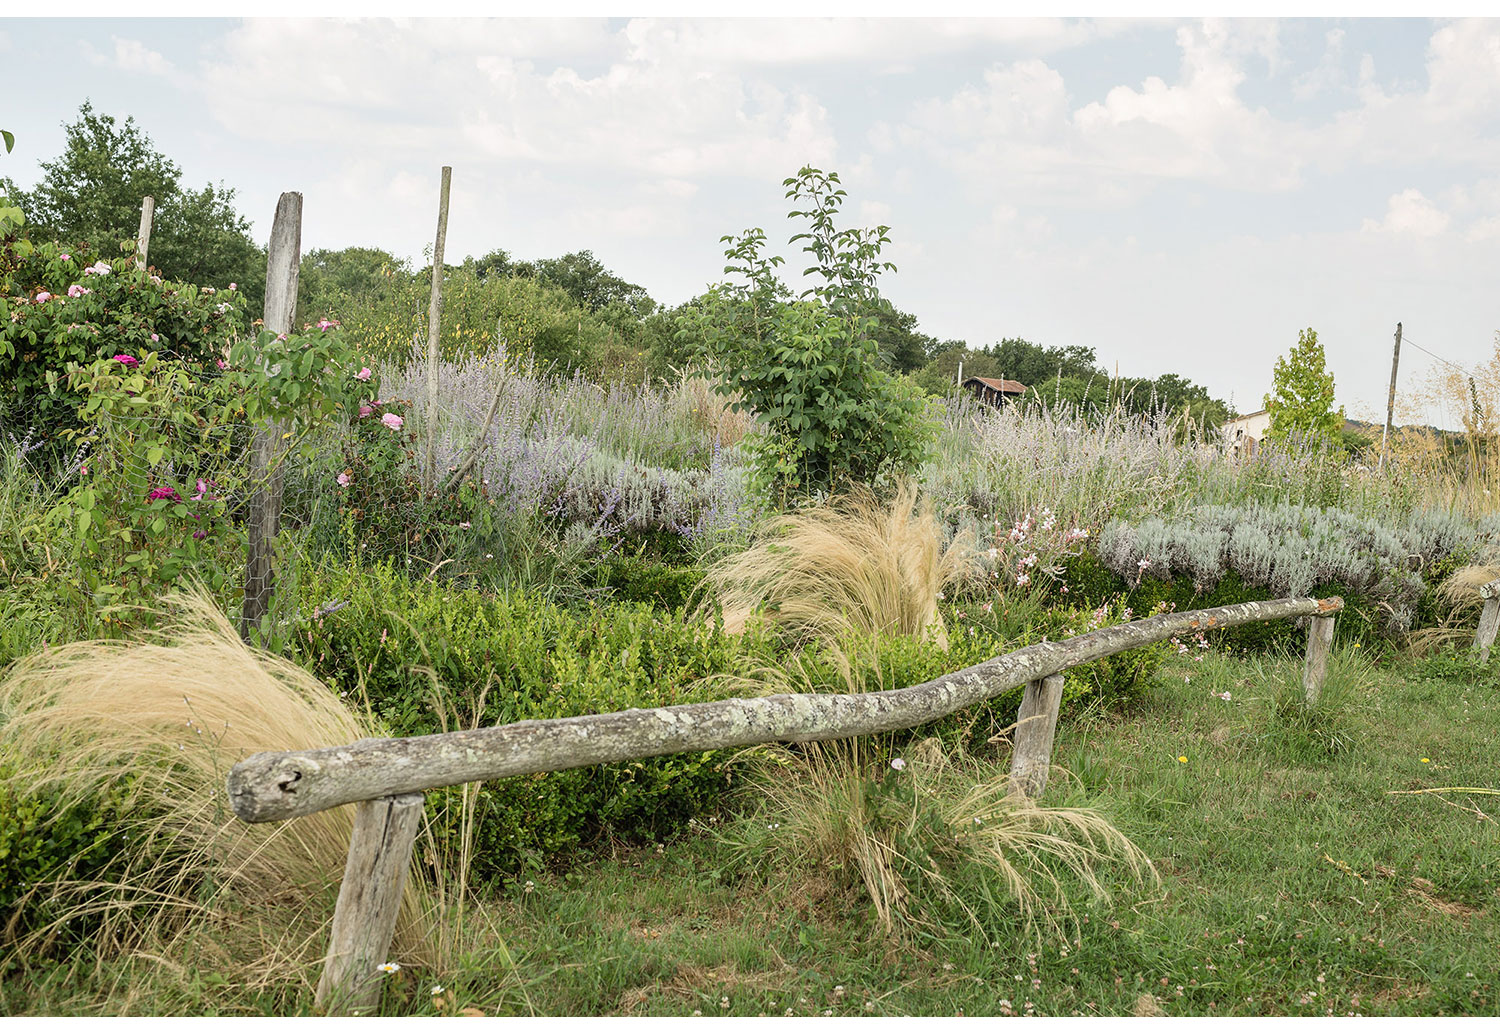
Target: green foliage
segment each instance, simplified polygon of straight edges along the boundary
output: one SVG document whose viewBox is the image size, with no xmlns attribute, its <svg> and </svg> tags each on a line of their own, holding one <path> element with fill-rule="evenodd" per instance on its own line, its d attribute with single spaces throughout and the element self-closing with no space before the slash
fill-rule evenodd
<svg viewBox="0 0 1500 1034">
<path fill-rule="evenodd" d="M 1266 436 L 1270 441 L 1285 441 L 1294 435 L 1309 438 L 1335 438 L 1344 427 L 1343 407 L 1334 410 L 1334 376 L 1325 367 L 1325 356 L 1314 329 L 1308 328 L 1299 333 L 1299 342 L 1287 355 L 1277 359 L 1274 369 L 1273 392 L 1265 397 L 1264 404 L 1273 420 Z"/>
<path fill-rule="evenodd" d="M 851 482 L 872 482 L 915 469 L 927 455 L 934 428 L 924 417 L 923 401 L 904 383 L 879 369 L 879 346 L 875 338 L 878 274 L 894 267 L 878 260 L 888 228 L 838 230 L 833 220 L 845 197 L 836 173 L 825 174 L 809 167 L 785 182 L 788 197 L 810 205 L 789 215 L 806 221 L 808 229 L 793 236 L 815 260 L 804 273 L 821 279 L 796 302 L 784 302 L 785 288 L 772 274 L 782 257 L 762 257 L 765 235 L 759 228 L 721 239 L 728 244 L 726 273 L 739 273 L 747 283 L 713 287 L 683 332 L 697 335 L 720 365 L 722 378 L 717 388 L 739 410 L 752 410 L 767 429 L 753 456 L 756 469 L 773 494 L 787 499 L 829 491 Z"/>
<path fill-rule="evenodd" d="M 409 581 L 387 564 L 307 576 L 303 598 L 350 601 L 346 608 L 310 623 L 296 636 L 297 653 L 331 686 L 365 700 L 394 736 L 420 735 L 455 728 L 685 703 L 722 696 L 700 682 L 706 675 L 749 673 L 751 654 L 765 651 L 765 639 L 748 645 L 711 625 L 664 619 L 648 605 L 608 605 L 578 614 L 532 597 L 496 598 L 442 583 Z M 718 805 L 728 785 L 727 752 L 647 759 L 485 784 L 479 795 L 474 878 L 499 877 L 603 834 L 635 837 L 664 835 L 698 812 Z M 431 795 L 439 812 L 443 793 Z"/>
<path fill-rule="evenodd" d="M 258 340 L 237 342 L 225 369 L 206 370 L 147 351 L 138 358 L 126 353 L 69 368 L 69 387 L 84 398 L 80 411 L 91 447 L 77 483 L 48 516 L 57 537 L 76 540 L 83 560 L 65 581 L 106 613 L 123 605 L 148 607 L 163 587 L 197 580 L 218 594 L 236 587 L 232 581 L 239 568 L 246 529 L 234 520 L 230 507 L 252 490 L 250 467 L 244 455 L 251 423 L 276 419 L 289 429 L 274 446 L 273 469 L 303 441 L 308 432 L 349 409 L 364 385 L 353 370 L 351 350 L 339 334 L 325 328 L 305 335 L 260 335 Z"/>
<path fill-rule="evenodd" d="M 62 381 L 69 363 L 85 365 L 120 354 L 136 356 L 148 351 L 196 364 L 212 363 L 242 331 L 247 302 L 241 293 L 171 282 L 135 269 L 126 255 L 112 267 L 109 258 L 83 249 L 68 251 L 53 242 L 22 250 L 20 237 L 0 242 L 0 420 L 21 427 L 35 427 L 44 438 L 54 438 L 62 429 L 79 427 L 77 412 L 84 396 Z"/>
<path fill-rule="evenodd" d="M 153 196 L 156 205 L 148 258 L 169 279 L 202 285 L 238 283 L 254 312 L 263 304 L 266 253 L 250 237 L 249 224 L 233 207 L 234 189 L 207 184 L 198 192 L 180 186 L 181 168 L 155 149 L 151 140 L 130 117 L 121 125 L 111 116 L 98 114 L 86 100 L 76 122 L 65 126 L 67 148 L 56 160 L 40 163 L 45 176 L 30 192 L 11 189 L 12 200 L 26 211 L 35 238 L 73 245 L 86 241 L 107 256 L 120 241 L 136 239 L 143 196 Z"/>
<path fill-rule="evenodd" d="M 129 780 L 112 787 L 104 796 L 71 800 L 55 789 L 30 790 L 17 784 L 12 763 L 0 760 L 0 928 L 8 936 L 23 933 L 53 918 L 49 911 L 51 898 L 40 885 L 59 879 L 108 878 L 119 855 L 119 837 L 115 832 L 122 816 L 120 804 L 128 794 Z"/>
<path fill-rule="evenodd" d="M 703 571 L 697 568 L 676 566 L 646 556 L 610 556 L 597 567 L 598 585 L 612 589 L 613 598 L 626 602 L 645 602 L 670 612 L 686 605 L 694 598 L 703 580 Z"/>
</svg>

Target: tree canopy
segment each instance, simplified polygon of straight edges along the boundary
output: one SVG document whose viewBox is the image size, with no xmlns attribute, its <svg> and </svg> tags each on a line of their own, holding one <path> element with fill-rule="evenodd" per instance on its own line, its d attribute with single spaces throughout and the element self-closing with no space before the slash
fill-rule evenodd
<svg viewBox="0 0 1500 1034">
<path fill-rule="evenodd" d="M 5 180 L 0 188 L 24 213 L 34 239 L 54 239 L 68 246 L 88 242 L 105 255 L 116 254 L 119 242 L 136 238 L 143 196 L 155 198 L 155 213 L 147 260 L 169 279 L 219 287 L 237 283 L 253 313 L 263 304 L 266 255 L 250 236 L 249 222 L 233 207 L 234 189 L 210 183 L 197 191 L 181 186 L 182 169 L 160 152 L 131 116 L 122 123 L 97 111 L 85 100 L 76 121 L 65 126 L 65 151 L 53 161 L 40 163 L 44 177 L 28 192 Z"/>
<path fill-rule="evenodd" d="M 1273 373 L 1273 392 L 1265 397 L 1264 404 L 1271 417 L 1271 426 L 1267 434 L 1269 440 L 1283 440 L 1294 435 L 1334 438 L 1341 432 L 1345 419 L 1343 408 L 1334 409 L 1334 379 L 1331 371 L 1326 370 L 1324 351 L 1311 327 L 1300 332 L 1298 342 L 1287 355 L 1277 359 Z"/>
</svg>

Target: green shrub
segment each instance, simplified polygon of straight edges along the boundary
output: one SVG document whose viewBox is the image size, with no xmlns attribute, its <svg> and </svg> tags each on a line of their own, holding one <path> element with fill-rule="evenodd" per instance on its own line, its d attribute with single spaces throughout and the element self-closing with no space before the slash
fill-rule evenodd
<svg viewBox="0 0 1500 1034">
<path fill-rule="evenodd" d="M 644 604 L 609 604 L 579 614 L 531 596 L 500 598 L 438 582 L 408 580 L 388 563 L 354 570 L 309 573 L 302 578 L 305 600 L 349 600 L 346 608 L 309 623 L 296 634 L 296 649 L 304 661 L 333 688 L 363 699 L 393 736 L 425 735 L 448 729 L 688 703 L 734 694 L 699 684 L 708 675 L 742 675 L 772 659 L 769 637 L 732 638 L 715 626 L 668 619 Z M 519 862 L 546 858 L 603 834 L 637 838 L 662 835 L 721 799 L 728 784 L 727 752 L 678 755 L 493 782 L 481 788 L 478 811 L 476 878 L 513 873 Z M 442 812 L 444 793 L 433 793 L 434 814 Z"/>
<path fill-rule="evenodd" d="M 702 570 L 692 567 L 681 567 L 644 557 L 644 556 L 611 556 L 597 568 L 597 585 L 613 590 L 613 598 L 619 601 L 649 603 L 668 611 L 684 607 L 693 600 L 704 577 Z"/>
<path fill-rule="evenodd" d="M 19 935 L 53 918 L 51 897 L 45 893 L 32 893 L 38 884 L 58 879 L 108 879 L 113 861 L 119 856 L 118 825 L 121 817 L 118 802 L 124 799 L 128 786 L 116 785 L 106 797 L 66 802 L 57 790 L 29 792 L 15 785 L 13 766 L 0 760 L 0 929 Z"/>
<path fill-rule="evenodd" d="M 139 356 L 148 351 L 197 364 L 209 363 L 223 355 L 226 345 L 243 330 L 243 300 L 237 291 L 169 282 L 134 268 L 130 256 L 99 255 L 84 247 L 66 250 L 53 243 L 32 245 L 14 233 L 0 240 L 0 423 L 35 428 L 50 440 L 63 428 L 81 426 L 77 414 L 84 395 L 61 380 L 68 363 L 86 364 L 118 354 Z"/>
</svg>

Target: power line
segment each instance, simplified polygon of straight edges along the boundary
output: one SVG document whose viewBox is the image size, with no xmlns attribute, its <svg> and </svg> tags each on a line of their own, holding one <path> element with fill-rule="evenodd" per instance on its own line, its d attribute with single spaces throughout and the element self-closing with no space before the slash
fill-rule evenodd
<svg viewBox="0 0 1500 1034">
<path fill-rule="evenodd" d="M 1410 335 L 1403 335 L 1403 342 L 1409 344 L 1435 359 L 1453 368 L 1468 377 L 1468 370 L 1456 363 L 1452 362 L 1416 343 L 1408 337 Z"/>
</svg>

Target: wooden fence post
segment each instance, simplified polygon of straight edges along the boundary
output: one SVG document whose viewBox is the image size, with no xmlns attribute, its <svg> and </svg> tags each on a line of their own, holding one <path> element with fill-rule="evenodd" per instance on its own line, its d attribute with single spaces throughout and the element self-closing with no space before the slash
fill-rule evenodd
<svg viewBox="0 0 1500 1034">
<path fill-rule="evenodd" d="M 1307 705 L 1312 706 L 1316 704 L 1325 678 L 1332 647 L 1336 615 L 1330 614 L 1310 617 L 1303 683 Z"/>
<path fill-rule="evenodd" d="M 251 482 L 255 487 L 249 506 L 246 579 L 239 634 L 246 640 L 268 610 L 274 586 L 273 551 L 281 509 L 282 483 L 280 467 L 273 458 L 285 429 L 280 422 L 272 421 L 257 427 L 252 443 Z M 296 305 L 300 256 L 301 193 L 287 192 L 278 201 L 270 238 L 263 329 L 274 334 L 290 333 Z"/>
<path fill-rule="evenodd" d="M 1482 586 L 1479 590 L 1480 595 L 1483 600 L 1483 606 L 1472 650 L 1478 653 L 1481 665 L 1487 663 L 1500 626 L 1500 578 Z"/>
<path fill-rule="evenodd" d="M 1027 683 L 1018 715 L 1010 777 L 1011 793 L 1034 797 L 1044 792 L 1050 773 L 1050 761 L 1064 683 L 1061 672 Z"/>
<path fill-rule="evenodd" d="M 143 198 L 140 223 L 138 230 L 135 263 L 137 270 L 144 270 L 147 265 L 147 257 L 152 229 L 154 213 L 154 199 L 151 195 Z"/>
<path fill-rule="evenodd" d="M 441 176 L 440 202 L 433 254 L 432 277 L 429 307 L 427 352 L 426 446 L 422 477 L 424 489 L 430 491 L 436 486 L 435 446 L 437 399 L 437 366 L 439 359 L 439 339 L 441 314 L 443 265 L 452 168 L 444 165 Z"/>
<path fill-rule="evenodd" d="M 378 1009 L 384 973 L 378 968 L 385 962 L 397 921 L 415 840 L 423 813 L 423 794 L 412 793 L 358 802 L 345 870 L 332 925 L 329 950 L 315 995 L 315 1006 L 327 1015 L 370 1015 Z"/>
</svg>

